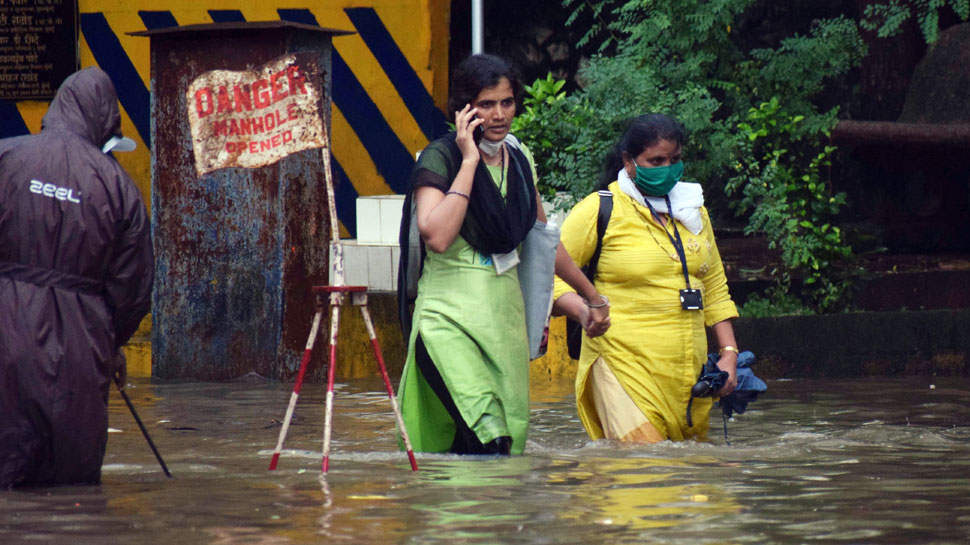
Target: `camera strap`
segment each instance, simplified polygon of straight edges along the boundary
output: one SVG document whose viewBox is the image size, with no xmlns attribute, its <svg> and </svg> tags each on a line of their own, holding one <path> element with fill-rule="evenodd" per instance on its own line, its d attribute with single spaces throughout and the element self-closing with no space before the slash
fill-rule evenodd
<svg viewBox="0 0 970 545">
<path fill-rule="evenodd" d="M 653 216 L 661 226 L 674 247 L 677 253 L 681 263 L 687 289 L 691 289 L 684 247 L 676 225 L 676 221 L 670 216 L 669 222 L 673 227 L 674 235 L 672 236 L 668 230 L 662 225 L 664 225 L 658 214 L 648 200 L 644 201 Z M 672 208 L 669 196 L 665 195 L 664 197 L 668 210 L 672 210 Z"/>
</svg>

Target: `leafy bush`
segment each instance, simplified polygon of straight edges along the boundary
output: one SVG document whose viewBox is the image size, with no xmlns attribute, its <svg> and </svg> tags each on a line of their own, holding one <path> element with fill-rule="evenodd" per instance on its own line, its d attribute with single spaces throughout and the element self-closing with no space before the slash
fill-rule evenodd
<svg viewBox="0 0 970 545">
<path fill-rule="evenodd" d="M 825 145 L 805 166 L 800 155 L 794 152 L 803 136 L 798 129 L 805 117 L 783 111 L 776 96 L 769 101 L 749 110 L 746 121 L 737 124 L 744 154 L 751 159 L 745 163 L 738 162 L 735 167 L 737 174 L 728 183 L 728 194 L 740 193 L 740 198 L 731 202 L 739 213 L 752 212 L 745 233 L 765 233 L 772 249 L 779 247 L 785 268 L 774 273 L 776 293 L 787 293 L 792 281 L 792 275 L 797 275 L 803 283 L 803 293 L 820 312 L 845 308 L 852 285 L 851 247 L 845 242 L 840 228 L 829 222 L 846 203 L 844 193 L 833 193 L 823 178 L 823 170 L 830 165 L 830 156 L 836 148 Z"/>
<path fill-rule="evenodd" d="M 775 271 L 775 287 L 768 296 L 783 294 L 796 276 L 804 283 L 809 306 L 818 311 L 833 311 L 845 307 L 852 274 L 852 254 L 834 220 L 845 201 L 844 195 L 831 193 L 827 167 L 834 149 L 826 144 L 840 105 L 821 105 L 824 90 L 844 85 L 847 73 L 860 62 L 866 50 L 855 21 L 842 16 L 814 21 L 807 34 L 787 36 L 771 48 L 742 46 L 736 34 L 754 0 L 562 0 L 575 21 L 582 13 L 596 20 L 580 43 L 600 41 L 598 52 L 579 73 L 581 88 L 571 96 L 562 96 L 561 86 L 549 77 L 532 84 L 529 103 L 519 132 L 540 158 L 546 186 L 569 191 L 576 200 L 593 191 L 605 156 L 631 117 L 652 111 L 674 115 L 689 132 L 684 154 L 687 178 L 704 183 L 709 202 L 722 191 L 739 198 L 733 208 L 748 218 L 747 233 L 764 235 L 782 251 L 784 266 Z"/>
<path fill-rule="evenodd" d="M 805 315 L 813 313 L 811 309 L 803 304 L 800 299 L 787 292 L 772 288 L 766 297 L 755 295 L 750 296 L 743 305 L 738 306 L 739 316 L 747 318 L 756 318 L 795 315 Z"/>
<path fill-rule="evenodd" d="M 556 80 L 550 72 L 545 78 L 538 79 L 530 85 L 525 85 L 525 95 L 523 99 L 523 111 L 514 118 L 510 131 L 527 143 L 535 158 L 537 170 L 540 176 L 538 182 L 539 191 L 544 195 L 553 195 L 560 187 L 553 184 L 553 179 L 547 175 L 555 169 L 552 161 L 554 149 L 557 142 L 556 124 L 565 105 L 566 92 L 562 90 L 566 80 Z"/>
</svg>

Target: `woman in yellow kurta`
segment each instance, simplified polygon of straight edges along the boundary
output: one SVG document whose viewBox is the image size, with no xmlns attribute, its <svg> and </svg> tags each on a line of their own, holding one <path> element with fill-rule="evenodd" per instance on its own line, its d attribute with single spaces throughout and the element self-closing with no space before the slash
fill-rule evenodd
<svg viewBox="0 0 970 545">
<path fill-rule="evenodd" d="M 663 440 L 706 439 L 712 397 L 689 400 L 707 354 L 706 326 L 713 328 L 720 345 L 718 367 L 729 375 L 718 396 L 730 395 L 736 385 L 737 349 L 731 321 L 738 314 L 728 292 L 726 279 L 699 184 L 680 182 L 684 133 L 679 123 L 667 116 L 652 113 L 634 119 L 605 163 L 604 177 L 612 194 L 613 207 L 603 240 L 594 282 L 598 291 L 609 298 L 613 326 L 603 335 L 592 339 L 584 335 L 576 383 L 578 412 L 591 439 L 605 438 L 635 442 L 654 442 Z M 562 227 L 562 243 L 578 265 L 588 264 L 596 248 L 600 195 L 592 194 L 575 206 Z M 554 314 L 564 314 L 581 322 L 588 306 L 557 277 Z M 691 309 L 688 287 L 700 291 L 703 309 Z M 687 409 L 691 408 L 692 426 L 688 426 Z M 681 255 L 687 260 L 685 272 Z"/>
</svg>

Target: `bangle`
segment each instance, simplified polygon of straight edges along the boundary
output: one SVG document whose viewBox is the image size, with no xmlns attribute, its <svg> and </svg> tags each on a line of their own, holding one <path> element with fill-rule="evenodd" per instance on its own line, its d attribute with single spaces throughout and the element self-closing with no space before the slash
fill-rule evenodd
<svg viewBox="0 0 970 545">
<path fill-rule="evenodd" d="M 470 201 L 470 196 L 467 194 L 463 192 L 455 190 L 450 190 L 446 192 L 446 195 L 454 194 L 465 198 L 465 199 Z"/>
<path fill-rule="evenodd" d="M 725 346 L 720 348 L 719 353 L 719 355 L 726 351 L 730 351 L 735 353 L 739 355 L 740 352 L 739 352 L 738 348 L 728 345 L 730 346 Z"/>
<path fill-rule="evenodd" d="M 602 299 L 602 303 L 596 304 L 591 304 L 588 299 L 582 298 L 587 307 L 592 308 L 601 308 L 609 306 L 609 301 L 608 297 L 604 295 L 600 295 L 601 299 Z"/>
</svg>

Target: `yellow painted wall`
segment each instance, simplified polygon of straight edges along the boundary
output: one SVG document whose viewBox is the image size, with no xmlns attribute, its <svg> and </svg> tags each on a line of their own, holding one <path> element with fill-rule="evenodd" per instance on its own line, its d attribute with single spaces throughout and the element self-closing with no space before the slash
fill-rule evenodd
<svg viewBox="0 0 970 545">
<path fill-rule="evenodd" d="M 438 106 L 443 109 L 447 99 L 448 35 L 448 16 L 450 3 L 444 0 L 300 0 L 240 1 L 218 0 L 132 0 L 124 2 L 113 0 L 79 0 L 80 13 L 102 13 L 146 87 L 150 85 L 150 39 L 134 37 L 127 33 L 146 30 L 139 11 L 169 11 L 179 25 L 213 23 L 208 10 L 238 10 L 250 21 L 279 20 L 278 9 L 309 9 L 322 27 L 353 31 L 354 27 L 343 9 L 348 8 L 372 7 Z M 385 73 L 360 36 L 354 34 L 335 38 L 334 47 L 345 60 L 396 135 L 412 155 L 424 147 L 428 141 Z M 334 107 L 332 120 L 333 152 L 360 195 L 376 195 L 393 193 L 339 108 Z M 150 150 L 141 139 L 131 119 L 122 109 L 122 131 L 141 144 L 135 152 L 115 154 L 139 187 L 150 207 Z M 42 118 L 47 109 L 47 102 L 26 101 L 16 104 L 24 122 L 32 134 L 39 132 Z M 82 33 L 80 37 L 80 59 L 82 68 L 98 64 Z"/>
</svg>

